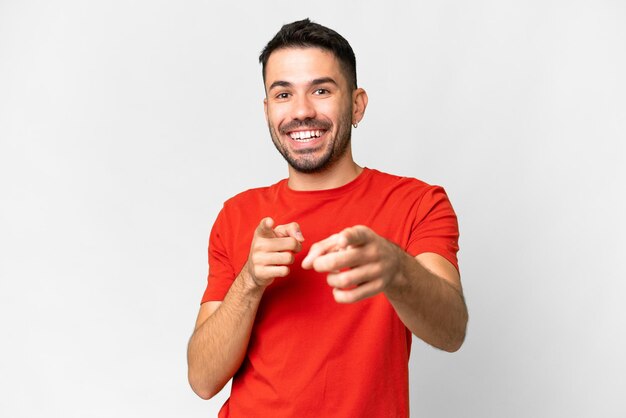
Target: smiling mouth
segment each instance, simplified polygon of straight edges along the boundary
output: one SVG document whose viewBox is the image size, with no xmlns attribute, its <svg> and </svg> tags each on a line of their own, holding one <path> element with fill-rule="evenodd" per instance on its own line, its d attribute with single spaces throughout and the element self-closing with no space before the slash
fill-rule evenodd
<svg viewBox="0 0 626 418">
<path fill-rule="evenodd" d="M 323 135 L 327 130 L 308 130 L 306 131 L 294 131 L 288 133 L 292 140 L 299 142 L 309 142 Z"/>
</svg>

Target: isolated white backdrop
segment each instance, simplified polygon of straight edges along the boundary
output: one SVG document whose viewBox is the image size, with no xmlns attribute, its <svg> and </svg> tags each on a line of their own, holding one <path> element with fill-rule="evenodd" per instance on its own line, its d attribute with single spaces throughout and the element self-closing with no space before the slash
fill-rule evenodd
<svg viewBox="0 0 626 418">
<path fill-rule="evenodd" d="M 227 393 L 207 402 L 197 399 L 187 385 L 185 350 L 205 284 L 207 234 L 223 200 L 247 188 L 273 183 L 287 174 L 286 167 L 271 144 L 262 113 L 263 91 L 257 54 L 283 23 L 306 17 L 336 29 L 350 41 L 357 55 L 359 83 L 369 92 L 370 102 L 366 117 L 354 134 L 354 154 L 359 164 L 445 186 L 460 218 L 462 277 L 471 317 L 466 345 L 457 354 L 444 354 L 416 340 L 411 360 L 411 404 L 413 417 L 626 417 L 626 317 L 624 276 L 626 95 L 626 7 L 623 1 L 405 1 L 298 2 L 38 1 L 0 0 L 0 417 L 214 417 Z"/>
</svg>

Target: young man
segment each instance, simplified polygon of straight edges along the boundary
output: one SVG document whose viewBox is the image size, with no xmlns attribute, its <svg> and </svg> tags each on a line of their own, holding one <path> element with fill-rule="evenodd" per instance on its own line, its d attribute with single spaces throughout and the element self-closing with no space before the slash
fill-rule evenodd
<svg viewBox="0 0 626 418">
<path fill-rule="evenodd" d="M 208 284 L 188 348 L 189 381 L 194 391 L 205 400 L 216 394 L 233 377 L 231 396 L 220 411 L 219 417 L 408 417 L 408 363 L 412 334 L 445 351 L 456 351 L 464 340 L 467 316 L 457 265 L 458 235 L 457 219 L 443 189 L 413 179 L 394 176 L 358 166 L 352 158 L 350 132 L 362 120 L 368 101 L 366 91 L 357 87 L 355 56 L 348 42 L 336 32 L 306 19 L 283 26 L 260 55 L 266 92 L 265 112 L 272 140 L 289 165 L 289 178 L 269 187 L 246 191 L 225 202 L 210 235 Z"/>
</svg>

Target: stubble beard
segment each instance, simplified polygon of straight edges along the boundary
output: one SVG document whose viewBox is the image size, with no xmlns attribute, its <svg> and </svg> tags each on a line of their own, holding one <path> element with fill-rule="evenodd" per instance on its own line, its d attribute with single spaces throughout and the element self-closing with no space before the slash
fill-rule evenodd
<svg viewBox="0 0 626 418">
<path fill-rule="evenodd" d="M 272 124 L 268 122 L 269 131 L 273 142 L 276 148 L 283 157 L 293 169 L 301 173 L 310 174 L 323 172 L 327 170 L 342 157 L 344 156 L 347 151 L 351 141 L 351 110 L 342 115 L 338 122 L 338 127 L 336 135 L 328 140 L 322 155 L 316 158 L 314 154 L 320 151 L 317 149 L 307 149 L 294 152 L 290 151 L 289 147 L 282 142 L 276 130 Z M 309 127 L 314 128 L 320 126 L 320 122 L 313 120 L 305 120 L 300 127 Z M 330 128 L 325 134 L 330 136 Z"/>
</svg>

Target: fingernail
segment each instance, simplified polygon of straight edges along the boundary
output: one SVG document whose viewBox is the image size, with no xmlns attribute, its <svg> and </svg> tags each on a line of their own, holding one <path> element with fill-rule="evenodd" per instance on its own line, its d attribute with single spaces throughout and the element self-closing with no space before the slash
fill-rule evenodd
<svg viewBox="0 0 626 418">
<path fill-rule="evenodd" d="M 302 235 L 301 231 L 297 230 L 299 231 L 296 231 L 296 236 L 298 239 L 303 241 L 304 240 L 304 236 Z"/>
</svg>

